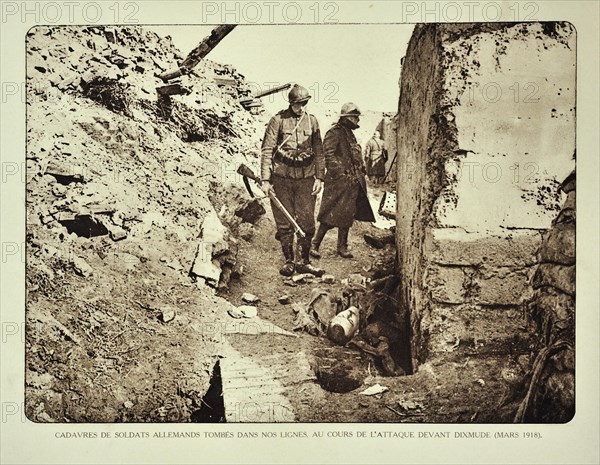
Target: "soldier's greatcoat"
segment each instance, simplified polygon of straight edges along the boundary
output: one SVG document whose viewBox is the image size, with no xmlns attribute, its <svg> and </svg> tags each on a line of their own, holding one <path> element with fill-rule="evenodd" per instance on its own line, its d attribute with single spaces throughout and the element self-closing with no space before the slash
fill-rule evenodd
<svg viewBox="0 0 600 465">
<path fill-rule="evenodd" d="M 326 169 L 323 195 L 318 217 L 319 221 L 331 226 L 341 228 L 350 228 L 354 220 L 371 222 L 375 220 L 373 212 L 367 197 L 367 188 L 365 178 L 365 168 L 360 147 L 351 129 L 346 124 L 346 120 L 343 118 L 326 133 L 323 143 L 323 147 Z"/>
</svg>

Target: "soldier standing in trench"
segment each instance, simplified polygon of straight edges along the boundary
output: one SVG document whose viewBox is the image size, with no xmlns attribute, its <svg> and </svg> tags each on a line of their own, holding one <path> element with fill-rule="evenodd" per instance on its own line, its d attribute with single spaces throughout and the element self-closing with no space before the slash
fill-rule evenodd
<svg viewBox="0 0 600 465">
<path fill-rule="evenodd" d="M 317 118 L 305 111 L 306 104 L 311 97 L 307 89 L 295 84 L 288 94 L 289 107 L 273 116 L 268 125 L 263 139 L 261 151 L 261 169 L 262 189 L 267 195 L 272 188 L 276 195 L 307 236 L 304 238 L 297 236 L 298 249 L 300 257 L 294 257 L 294 230 L 282 212 L 271 202 L 272 209 L 277 229 L 276 238 L 281 244 L 285 262 L 279 272 L 285 276 L 291 276 L 294 272 L 307 273 L 321 276 L 324 272 L 310 264 L 309 257 L 311 240 L 315 232 L 315 223 L 314 216 L 316 197 L 322 190 L 325 168 L 322 141 Z"/>
<path fill-rule="evenodd" d="M 353 130 L 359 127 L 360 111 L 354 103 L 345 103 L 342 107 L 339 121 L 326 133 L 323 144 L 326 169 L 326 173 L 324 181 L 324 191 L 318 216 L 319 226 L 313 241 L 311 255 L 316 258 L 320 257 L 318 250 L 324 237 L 328 230 L 337 227 L 338 231 L 337 254 L 345 259 L 354 257 L 348 249 L 348 234 L 354 220 L 371 222 L 376 221 L 367 196 L 367 189 L 365 177 L 365 168 L 361 148 L 356 139 Z"/>
<path fill-rule="evenodd" d="M 375 131 L 371 139 L 370 138 L 365 147 L 365 162 L 367 166 L 367 174 L 375 185 L 381 185 L 385 174 L 385 165 L 388 159 L 387 149 L 383 140 L 381 140 L 379 131 Z"/>
</svg>

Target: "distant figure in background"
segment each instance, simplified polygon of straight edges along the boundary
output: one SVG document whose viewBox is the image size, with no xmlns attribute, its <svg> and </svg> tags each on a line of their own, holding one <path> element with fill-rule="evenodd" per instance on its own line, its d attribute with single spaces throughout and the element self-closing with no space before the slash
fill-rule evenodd
<svg viewBox="0 0 600 465">
<path fill-rule="evenodd" d="M 349 230 L 355 219 L 359 221 L 375 221 L 374 215 L 367 197 L 367 189 L 365 177 L 365 169 L 361 149 L 352 130 L 359 128 L 360 111 L 354 103 L 346 103 L 342 107 L 339 121 L 326 133 L 323 143 L 323 147 L 326 169 L 323 196 L 318 216 L 319 226 L 312 243 L 311 256 L 317 258 L 321 257 L 318 250 L 324 237 L 328 230 L 337 227 L 338 231 L 337 254 L 345 259 L 354 257 L 348 249 L 348 238 Z"/>
<path fill-rule="evenodd" d="M 317 195 L 322 191 L 325 168 L 321 135 L 317 119 L 312 115 L 305 111 L 308 101 L 311 97 L 307 89 L 295 84 L 288 94 L 289 107 L 272 117 L 266 129 L 261 148 L 261 169 L 262 189 L 267 194 L 272 190 L 306 235 L 305 239 L 297 236 L 297 241 L 300 257 L 294 257 L 294 230 L 284 214 L 271 202 L 273 214 L 277 229 L 275 237 L 281 244 L 285 262 L 279 271 L 283 276 L 291 276 L 295 271 L 299 273 L 310 273 L 321 277 L 323 271 L 311 265 L 309 258 L 311 240 L 315 231 L 314 213 Z"/>
<path fill-rule="evenodd" d="M 385 165 L 388 159 L 388 155 L 385 143 L 380 137 L 379 131 L 375 131 L 371 139 L 370 138 L 365 147 L 365 152 L 364 156 L 367 169 L 367 174 L 375 185 L 381 185 L 385 174 Z"/>
</svg>

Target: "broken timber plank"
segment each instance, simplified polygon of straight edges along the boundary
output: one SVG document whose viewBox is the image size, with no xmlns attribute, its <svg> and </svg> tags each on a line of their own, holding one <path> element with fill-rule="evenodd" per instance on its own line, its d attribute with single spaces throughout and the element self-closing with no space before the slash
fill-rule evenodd
<svg viewBox="0 0 600 465">
<path fill-rule="evenodd" d="M 172 79 L 174 79 L 190 72 L 199 62 L 201 60 L 217 46 L 223 38 L 231 32 L 236 26 L 235 24 L 227 24 L 223 25 L 220 25 L 213 29 L 210 35 L 204 38 L 200 44 L 189 53 L 185 60 L 181 63 L 177 69 L 168 71 L 160 75 L 159 78 L 165 83 Z"/>
</svg>

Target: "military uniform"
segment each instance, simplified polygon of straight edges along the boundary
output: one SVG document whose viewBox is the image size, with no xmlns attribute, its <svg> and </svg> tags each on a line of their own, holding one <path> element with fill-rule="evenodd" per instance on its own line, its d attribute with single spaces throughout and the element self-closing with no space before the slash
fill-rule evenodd
<svg viewBox="0 0 600 465">
<path fill-rule="evenodd" d="M 311 241 L 315 231 L 314 213 L 316 197 L 312 194 L 315 178 L 323 180 L 325 172 L 322 141 L 319 126 L 316 117 L 305 112 L 300 117 L 290 107 L 272 117 L 266 129 L 261 148 L 261 180 L 270 182 L 276 195 L 306 235 L 305 239 L 297 238 L 302 262 L 307 265 Z M 284 256 L 288 263 L 294 260 L 293 253 L 294 229 L 284 215 L 272 201 L 271 203 L 277 230 L 275 238 L 281 242 Z"/>
<path fill-rule="evenodd" d="M 385 164 L 387 161 L 387 152 L 384 141 L 373 137 L 367 143 L 365 147 L 365 159 L 367 167 L 367 175 L 373 177 L 373 181 L 379 182 L 385 174 Z"/>
<path fill-rule="evenodd" d="M 326 174 L 324 182 L 324 190 L 318 217 L 320 224 L 312 245 L 313 249 L 312 256 L 319 257 L 318 249 L 327 231 L 334 227 L 338 227 L 338 241 L 337 250 L 339 255 L 345 258 L 351 258 L 352 254 L 348 250 L 348 236 L 349 230 L 355 220 L 362 221 L 376 221 L 367 196 L 367 188 L 365 178 L 365 170 L 361 149 L 352 130 L 358 126 L 345 116 L 361 115 L 355 104 L 347 103 L 342 108 L 342 118 L 326 133 L 324 141 L 324 156 L 326 164 Z"/>
</svg>

